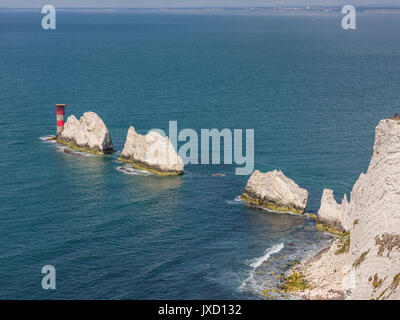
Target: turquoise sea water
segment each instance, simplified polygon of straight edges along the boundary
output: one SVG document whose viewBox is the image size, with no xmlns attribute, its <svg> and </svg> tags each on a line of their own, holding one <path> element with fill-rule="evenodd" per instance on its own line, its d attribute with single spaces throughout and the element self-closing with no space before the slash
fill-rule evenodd
<svg viewBox="0 0 400 320">
<path fill-rule="evenodd" d="M 262 299 L 262 290 L 276 284 L 277 280 L 268 272 L 283 273 L 290 261 L 301 258 L 325 246 L 330 237 L 315 230 L 312 220 L 297 216 L 277 214 L 248 208 L 235 200 L 242 192 L 249 176 L 235 176 L 233 165 L 187 165 L 184 176 L 166 178 L 122 172 L 115 155 L 103 157 L 72 155 L 39 138 L 55 132 L 55 103 L 68 103 L 67 113 L 79 116 L 88 109 L 97 112 L 108 126 L 116 150 L 121 152 L 129 125 L 143 133 L 152 128 L 168 129 L 168 120 L 178 120 L 178 128 L 255 129 L 255 168 L 263 171 L 279 169 L 311 192 L 307 211 L 316 213 L 324 186 L 334 189 L 338 199 L 350 191 L 360 172 L 366 170 L 372 150 L 374 129 L 379 120 L 400 111 L 399 81 L 400 77 L 400 14 L 359 14 L 357 31 L 343 31 L 340 25 L 341 15 L 311 15 L 189 14 L 142 12 L 88 13 L 58 12 L 56 31 L 43 31 L 40 26 L 42 14 L 30 12 L 0 12 L 0 136 L 3 144 L 0 161 L 0 298 L 35 299 L 116 299 L 220 299 L 229 298 Z M 48 292 L 41 288 L 41 267 L 52 264 L 57 270 L 57 290 Z M 213 177 L 212 173 L 224 173 L 225 177 Z M 267 272 L 265 258 L 271 263 Z"/>
</svg>

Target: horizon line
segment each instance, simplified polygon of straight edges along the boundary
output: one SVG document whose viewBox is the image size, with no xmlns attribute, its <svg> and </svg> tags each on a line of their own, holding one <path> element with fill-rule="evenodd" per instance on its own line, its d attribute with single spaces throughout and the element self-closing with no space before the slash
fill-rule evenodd
<svg viewBox="0 0 400 320">
<path fill-rule="evenodd" d="M 323 8 L 342 8 L 342 5 L 314 5 L 316 6 L 308 5 L 287 5 L 265 6 L 199 6 L 194 6 L 188 5 L 186 6 L 156 6 L 152 7 L 132 6 L 98 6 L 57 6 L 58 8 L 63 9 L 153 9 L 218 9 L 251 9 L 249 8 L 258 9 L 275 9 L 282 8 L 280 9 L 299 8 L 308 8 L 312 9 Z M 400 4 L 398 5 L 355 5 L 356 8 L 383 9 L 396 8 L 400 8 Z M 32 7 L 24 7 L 6 6 L 4 7 L 0 7 L 0 9 L 19 9 L 28 10 L 42 8 L 42 6 Z"/>
</svg>

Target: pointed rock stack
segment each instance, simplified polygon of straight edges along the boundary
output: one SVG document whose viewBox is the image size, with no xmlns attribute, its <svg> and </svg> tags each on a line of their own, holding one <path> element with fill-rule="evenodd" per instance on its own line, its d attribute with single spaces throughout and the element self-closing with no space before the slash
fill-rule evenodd
<svg viewBox="0 0 400 320">
<path fill-rule="evenodd" d="M 128 132 L 124 148 L 119 159 L 120 161 L 130 163 L 134 168 L 148 171 L 161 176 L 182 175 L 184 168 L 184 164 L 181 158 L 176 152 L 174 147 L 168 137 L 164 137 L 157 132 L 152 131 L 145 135 L 138 134 L 135 130 L 133 126 L 131 126 L 128 131 Z"/>
<path fill-rule="evenodd" d="M 58 143 L 66 145 L 77 150 L 97 154 L 106 154 L 114 152 L 113 146 L 109 131 L 101 118 L 95 112 L 86 112 L 79 120 L 73 115 L 69 116 L 67 121 L 64 125 L 64 129 L 57 135 L 56 140 Z"/>
</svg>

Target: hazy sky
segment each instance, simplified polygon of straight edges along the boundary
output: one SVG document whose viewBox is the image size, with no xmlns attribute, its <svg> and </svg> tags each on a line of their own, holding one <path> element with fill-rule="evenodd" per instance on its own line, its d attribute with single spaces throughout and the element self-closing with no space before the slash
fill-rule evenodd
<svg viewBox="0 0 400 320">
<path fill-rule="evenodd" d="M 61 7 L 162 7 L 209 6 L 266 6 L 289 5 L 343 5 L 347 4 L 358 5 L 371 5 L 382 6 L 387 5 L 400 6 L 400 0 L 0 0 L 0 7 L 22 7 L 26 8 L 41 7 L 46 4 L 50 4 Z"/>
</svg>

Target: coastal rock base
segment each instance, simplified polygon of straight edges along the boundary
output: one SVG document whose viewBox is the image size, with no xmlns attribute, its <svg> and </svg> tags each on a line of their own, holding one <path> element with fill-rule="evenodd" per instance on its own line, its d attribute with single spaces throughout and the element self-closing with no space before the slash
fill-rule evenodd
<svg viewBox="0 0 400 320">
<path fill-rule="evenodd" d="M 294 209 L 293 208 L 275 204 L 276 203 L 269 202 L 265 200 L 257 198 L 256 196 L 251 196 L 247 193 L 245 192 L 239 197 L 243 200 L 249 204 L 262 207 L 275 212 L 284 213 L 292 213 L 300 215 L 303 214 L 303 211 Z"/>
<path fill-rule="evenodd" d="M 162 176 L 173 176 L 182 175 L 184 171 L 169 171 L 161 170 L 153 166 L 150 166 L 144 163 L 140 163 L 140 162 L 122 157 L 118 157 L 117 161 L 131 164 L 132 167 L 139 170 L 144 170 L 157 175 Z"/>
<path fill-rule="evenodd" d="M 113 152 L 114 151 L 112 151 L 105 153 L 99 150 L 93 148 L 81 146 L 75 145 L 77 144 L 73 141 L 68 141 L 63 139 L 57 138 L 56 137 L 55 141 L 60 144 L 67 146 L 75 150 L 87 153 L 98 155 L 102 155 Z"/>
<path fill-rule="evenodd" d="M 299 264 L 291 269 L 288 274 L 300 274 L 304 282 L 307 286 L 307 289 L 295 293 L 302 299 L 309 300 L 343 300 L 346 296 L 346 285 L 350 272 L 349 268 L 347 267 L 350 257 L 349 252 L 340 252 L 342 248 L 338 241 L 335 241 L 332 246 L 321 251 L 313 257 Z"/>
</svg>

